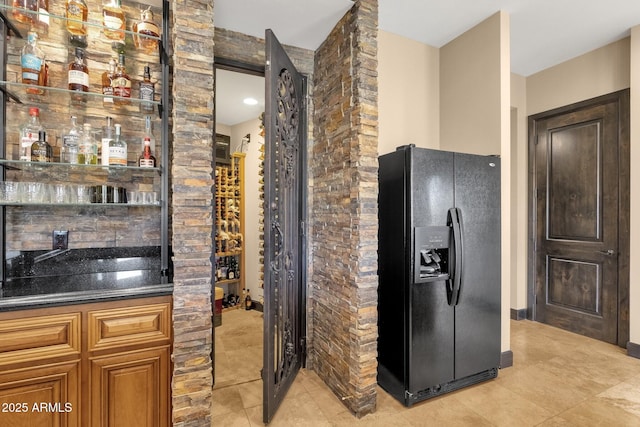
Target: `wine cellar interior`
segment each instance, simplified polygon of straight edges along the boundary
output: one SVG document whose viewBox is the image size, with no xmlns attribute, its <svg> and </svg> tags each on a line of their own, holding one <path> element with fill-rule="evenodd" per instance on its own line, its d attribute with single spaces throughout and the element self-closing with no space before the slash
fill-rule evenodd
<svg viewBox="0 0 640 427">
<path fill-rule="evenodd" d="M 223 113 L 228 98 L 243 98 L 237 89 L 232 94 L 237 80 L 249 79 L 264 95 L 264 78 L 226 70 L 217 70 L 216 83 L 218 87 L 216 105 L 219 114 L 216 119 L 215 220 L 216 227 L 215 246 L 216 261 L 214 302 L 215 356 L 215 388 L 259 379 L 262 362 L 263 296 L 264 213 L 263 209 L 264 193 L 264 139 L 262 117 L 264 99 L 260 100 L 253 113 L 247 112 L 240 119 L 227 117 Z M 242 355 L 233 353 L 240 335 L 244 344 Z M 241 358 L 242 363 L 238 364 L 237 356 Z M 249 85 L 240 83 L 243 88 Z"/>
</svg>

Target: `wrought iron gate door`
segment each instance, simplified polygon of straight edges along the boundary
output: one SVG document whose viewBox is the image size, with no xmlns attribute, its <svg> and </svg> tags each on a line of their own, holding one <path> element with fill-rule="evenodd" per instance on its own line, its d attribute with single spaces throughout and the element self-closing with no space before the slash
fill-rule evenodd
<svg viewBox="0 0 640 427">
<path fill-rule="evenodd" d="M 266 30 L 266 57 L 265 82 L 266 86 L 265 129 L 265 152 L 264 261 L 264 355 L 263 378 L 263 422 L 270 422 L 303 363 L 305 355 L 305 263 L 306 257 L 303 233 L 306 191 L 306 109 L 304 105 L 306 85 L 305 77 L 298 73 L 271 30 Z"/>
</svg>

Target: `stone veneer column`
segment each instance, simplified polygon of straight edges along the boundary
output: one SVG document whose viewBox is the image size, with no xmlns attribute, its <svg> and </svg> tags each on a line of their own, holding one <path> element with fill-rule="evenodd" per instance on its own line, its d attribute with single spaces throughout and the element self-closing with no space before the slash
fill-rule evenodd
<svg viewBox="0 0 640 427">
<path fill-rule="evenodd" d="M 378 135 L 377 86 L 377 40 L 378 0 L 356 0 L 354 7 L 343 18 L 316 52 L 314 78 L 314 142 L 310 164 L 313 178 L 313 204 L 311 209 L 313 261 L 311 281 L 312 320 L 313 330 L 309 352 L 313 368 L 356 416 L 362 416 L 375 411 L 377 375 L 377 222 L 378 169 L 377 152 Z"/>
<path fill-rule="evenodd" d="M 172 124 L 173 131 L 171 156 L 172 222 L 172 240 L 174 275 L 173 321 L 174 331 L 172 394 L 172 414 L 173 426 L 211 426 L 212 377 L 210 353 L 212 346 L 211 300 L 212 268 L 211 262 L 213 221 L 212 212 L 213 184 L 213 56 L 213 0 L 177 0 L 172 2 Z"/>
</svg>

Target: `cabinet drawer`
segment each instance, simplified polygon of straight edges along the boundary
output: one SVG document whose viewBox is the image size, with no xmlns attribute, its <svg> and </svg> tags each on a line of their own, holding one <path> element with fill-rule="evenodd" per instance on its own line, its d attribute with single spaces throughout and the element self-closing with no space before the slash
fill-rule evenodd
<svg viewBox="0 0 640 427">
<path fill-rule="evenodd" d="M 171 312 L 169 303 L 91 311 L 88 314 L 88 350 L 93 351 L 133 345 L 150 343 L 156 345 L 169 342 L 171 336 L 170 325 L 170 318 Z"/>
<path fill-rule="evenodd" d="M 70 314 L 51 315 L 26 318 L 9 319 L 0 321 L 0 366 L 15 363 L 22 363 L 41 359 L 80 354 L 80 313 L 68 313 Z"/>
</svg>

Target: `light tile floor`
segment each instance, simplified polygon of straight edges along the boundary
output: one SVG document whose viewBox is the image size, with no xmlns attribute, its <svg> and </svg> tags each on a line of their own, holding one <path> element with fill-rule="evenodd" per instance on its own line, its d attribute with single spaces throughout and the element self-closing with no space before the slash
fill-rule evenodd
<svg viewBox="0 0 640 427">
<path fill-rule="evenodd" d="M 498 378 L 405 408 L 383 390 L 378 388 L 376 413 L 356 419 L 313 371 L 301 370 L 270 426 L 484 426 L 542 426 L 546 427 L 585 426 L 640 426 L 640 360 L 627 356 L 624 349 L 535 322 L 525 321 L 511 321 L 511 346 L 514 356 L 514 365 L 499 372 Z M 239 310 L 223 313 L 223 326 L 216 328 L 216 384 L 213 391 L 212 426 L 262 426 L 262 383 L 259 376 L 262 363 L 262 318 L 260 312 Z"/>
</svg>

